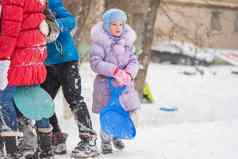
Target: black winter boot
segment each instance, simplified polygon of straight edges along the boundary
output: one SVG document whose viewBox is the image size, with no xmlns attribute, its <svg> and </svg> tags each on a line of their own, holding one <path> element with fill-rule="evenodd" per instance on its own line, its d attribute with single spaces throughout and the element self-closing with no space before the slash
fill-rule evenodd
<svg viewBox="0 0 238 159">
<path fill-rule="evenodd" d="M 72 152 L 71 157 L 74 159 L 78 159 L 91 157 L 95 157 L 99 155 L 99 153 L 95 142 L 88 141 L 84 140 L 81 140 Z"/>
<path fill-rule="evenodd" d="M 22 117 L 21 117 L 19 121 L 19 127 L 21 131 L 24 134 L 23 137 L 19 137 L 18 150 L 18 151 L 22 153 L 24 157 L 24 159 L 34 159 L 36 158 L 37 142 L 37 137 L 35 133 L 34 132 L 34 126 L 31 122 L 31 121 Z"/>
<path fill-rule="evenodd" d="M 53 143 L 54 153 L 58 155 L 66 154 L 67 153 L 67 149 L 66 142 L 68 135 L 67 133 L 58 132 L 54 132 L 56 133 L 53 133 Z"/>
<path fill-rule="evenodd" d="M 99 152 L 96 144 L 97 136 L 96 132 L 92 129 L 92 126 L 90 117 L 86 107 L 86 104 L 85 107 L 81 107 L 86 109 L 84 111 L 83 109 L 75 112 L 74 113 L 78 127 L 79 131 L 79 136 L 81 140 L 72 152 L 71 157 L 75 159 L 91 157 L 95 157 L 99 155 Z"/>
<path fill-rule="evenodd" d="M 125 148 L 125 145 L 123 141 L 119 139 L 113 138 L 112 142 L 114 147 L 119 150 L 121 150 Z"/>
<path fill-rule="evenodd" d="M 100 132 L 101 144 L 101 148 L 102 154 L 109 154 L 113 152 L 112 143 L 112 138 L 104 132 L 101 130 Z"/>
<path fill-rule="evenodd" d="M 18 151 L 17 146 L 17 137 L 15 136 L 5 136 L 3 137 L 2 137 L 4 141 L 5 145 L 6 153 L 7 156 L 5 157 L 8 159 L 24 159 L 24 158 L 21 152 Z"/>
<path fill-rule="evenodd" d="M 25 141 L 23 137 L 22 136 L 19 140 L 18 148 L 18 152 L 22 154 L 24 158 L 25 159 L 37 159 L 36 154 L 36 149 L 30 145 L 25 143 Z"/>
<path fill-rule="evenodd" d="M 112 143 L 110 142 L 102 142 L 101 144 L 101 148 L 102 154 L 108 154 L 113 153 Z"/>
<path fill-rule="evenodd" d="M 37 153 L 38 159 L 52 159 L 54 158 L 54 154 L 52 146 L 52 132 L 39 132 L 39 128 L 37 133 L 38 143 L 38 148 Z"/>
</svg>

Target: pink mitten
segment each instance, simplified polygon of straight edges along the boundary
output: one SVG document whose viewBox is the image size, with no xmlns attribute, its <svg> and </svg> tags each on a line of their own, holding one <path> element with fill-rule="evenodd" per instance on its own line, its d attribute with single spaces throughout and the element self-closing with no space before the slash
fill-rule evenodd
<svg viewBox="0 0 238 159">
<path fill-rule="evenodd" d="M 114 77 L 119 85 L 126 85 L 131 81 L 131 77 L 130 74 L 125 71 L 118 68 L 116 68 L 113 75 L 114 75 Z"/>
</svg>

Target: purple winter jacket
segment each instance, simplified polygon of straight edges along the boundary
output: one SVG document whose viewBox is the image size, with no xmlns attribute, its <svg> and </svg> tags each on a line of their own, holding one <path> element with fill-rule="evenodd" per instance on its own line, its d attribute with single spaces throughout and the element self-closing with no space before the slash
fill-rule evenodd
<svg viewBox="0 0 238 159">
<path fill-rule="evenodd" d="M 136 57 L 132 52 L 133 44 L 136 38 L 136 35 L 134 31 L 129 25 L 125 25 L 124 31 L 121 37 L 116 42 L 108 33 L 104 31 L 102 21 L 92 27 L 91 34 L 92 47 L 90 51 L 90 65 L 92 69 L 97 75 L 94 81 L 93 99 L 93 103 L 92 110 L 95 113 L 99 113 L 102 108 L 107 104 L 110 95 L 108 88 L 108 77 L 112 77 L 115 66 L 117 66 L 122 69 L 125 69 L 134 79 L 139 69 L 139 65 L 138 61 Z M 120 101 L 124 109 L 129 112 L 134 111 L 140 107 L 140 101 L 137 93 L 134 86 L 134 80 L 128 85 L 128 89 L 120 96 Z"/>
</svg>

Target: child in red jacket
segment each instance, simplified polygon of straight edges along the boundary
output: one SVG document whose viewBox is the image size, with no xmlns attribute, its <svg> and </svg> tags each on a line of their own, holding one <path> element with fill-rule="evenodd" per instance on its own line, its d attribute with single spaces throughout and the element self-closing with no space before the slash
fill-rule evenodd
<svg viewBox="0 0 238 159">
<path fill-rule="evenodd" d="M 46 0 L 2 0 L 1 26 L 0 35 L 0 113 L 1 117 L 0 118 L 0 141 L 4 141 L 8 159 L 18 159 L 22 157 L 23 153 L 21 149 L 17 148 L 17 138 L 21 133 L 18 131 L 19 127 L 17 119 L 17 110 L 13 101 L 13 95 L 16 87 L 39 85 L 46 79 L 46 69 L 44 63 L 46 56 L 47 58 L 46 39 L 48 32 L 47 24 L 44 20 L 45 16 L 43 12 L 46 6 Z M 36 121 L 38 141 L 38 158 L 43 159 L 49 159 L 53 157 L 53 154 L 51 146 L 51 141 L 52 129 L 47 118 L 42 120 Z"/>
</svg>

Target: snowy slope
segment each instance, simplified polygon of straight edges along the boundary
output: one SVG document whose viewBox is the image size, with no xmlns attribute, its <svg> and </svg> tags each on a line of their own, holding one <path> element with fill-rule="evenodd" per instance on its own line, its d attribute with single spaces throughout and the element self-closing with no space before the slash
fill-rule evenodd
<svg viewBox="0 0 238 159">
<path fill-rule="evenodd" d="M 127 148 L 121 152 L 116 152 L 111 155 L 102 155 L 98 158 L 105 159 L 146 159 L 146 158 L 161 159 L 237 159 L 238 153 L 237 149 L 238 145 L 238 84 L 238 75 L 231 74 L 232 67 L 224 66 L 219 66 L 208 68 L 199 68 L 205 72 L 203 76 L 196 72 L 193 67 L 185 66 L 176 66 L 151 64 L 149 68 L 149 72 L 147 80 L 156 98 L 155 104 L 143 104 L 142 108 L 139 112 L 140 116 L 140 124 L 137 130 L 138 134 L 135 140 L 127 141 Z M 68 141 L 67 141 L 69 153 L 78 142 L 76 123 L 75 125 L 73 119 L 67 120 L 63 119 L 62 108 L 63 103 L 62 94 L 58 94 L 56 101 L 57 108 L 56 110 L 60 118 L 62 129 L 70 134 Z M 82 92 L 84 95 L 88 104 L 89 110 L 91 110 L 91 98 L 94 73 L 90 69 L 88 63 L 81 65 L 81 74 L 83 82 L 83 88 Z M 160 111 L 160 107 L 172 107 L 177 107 L 178 111 L 173 112 Z M 92 117 L 95 128 L 98 130 L 98 117 L 92 113 Z M 184 70 L 197 74 L 188 76 L 183 74 Z M 70 158 L 67 156 L 57 156 L 57 159 Z M 100 141 L 98 141 L 99 146 L 100 148 Z"/>
</svg>

